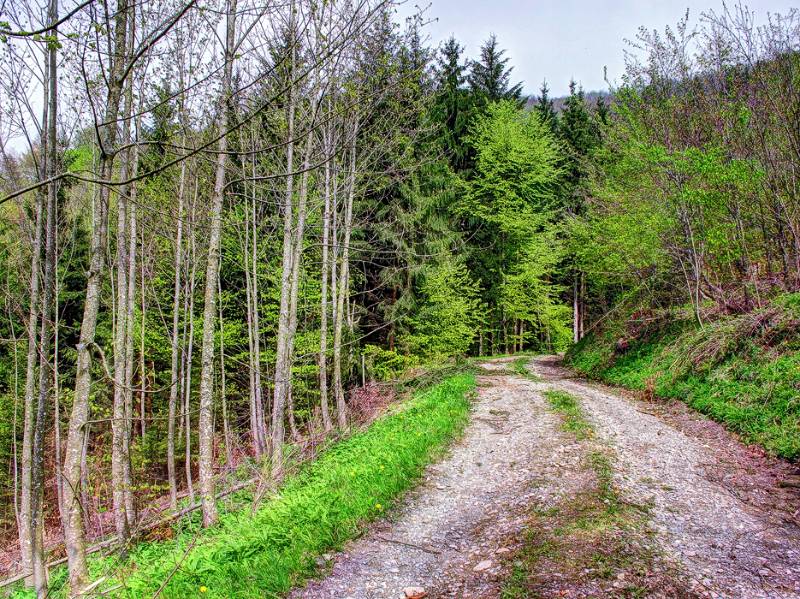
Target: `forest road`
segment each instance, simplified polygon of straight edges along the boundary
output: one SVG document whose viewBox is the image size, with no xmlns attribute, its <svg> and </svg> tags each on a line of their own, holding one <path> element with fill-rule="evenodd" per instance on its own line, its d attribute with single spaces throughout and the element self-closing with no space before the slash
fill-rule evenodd
<svg viewBox="0 0 800 599">
<path fill-rule="evenodd" d="M 584 448 L 572 435 L 562 430 L 560 417 L 549 408 L 544 391 L 563 390 L 577 398 L 600 443 L 607 445 L 614 453 L 614 481 L 626 499 L 648 505 L 655 541 L 664 559 L 674 564 L 683 583 L 695 596 L 743 598 L 800 598 L 800 529 L 797 523 L 798 494 L 793 490 L 779 488 L 777 482 L 791 467 L 744 446 L 723 429 L 682 406 L 639 401 L 625 393 L 575 377 L 553 356 L 530 359 L 531 378 L 513 375 L 508 369 L 510 358 L 489 360 L 482 364 L 485 374 L 478 377 L 478 395 L 468 428 L 444 459 L 429 467 L 417 488 L 406 496 L 385 520 L 374 523 L 364 536 L 348 544 L 342 553 L 328 556 L 329 574 L 292 593 L 291 598 L 336 599 L 399 599 L 424 589 L 425 597 L 500 597 L 514 552 L 533 510 L 541 512 L 579 492 L 586 476 Z M 582 596 L 563 591 L 553 596 Z"/>
</svg>

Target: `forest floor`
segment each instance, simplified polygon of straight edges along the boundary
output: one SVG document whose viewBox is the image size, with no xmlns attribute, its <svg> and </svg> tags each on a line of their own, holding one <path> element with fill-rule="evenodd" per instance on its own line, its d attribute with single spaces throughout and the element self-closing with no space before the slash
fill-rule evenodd
<svg viewBox="0 0 800 599">
<path fill-rule="evenodd" d="M 795 468 L 744 445 L 721 427 L 678 403 L 643 402 L 624 392 L 576 378 L 554 356 L 526 359 L 529 374 L 519 368 L 519 357 L 484 361 L 471 423 L 462 438 L 442 461 L 428 468 L 419 486 L 392 512 L 338 554 L 325 556 L 319 561 L 328 574 L 291 593 L 294 598 L 368 599 L 414 597 L 742 597 L 800 597 L 800 533 L 797 490 L 780 488 L 778 483 Z"/>
</svg>

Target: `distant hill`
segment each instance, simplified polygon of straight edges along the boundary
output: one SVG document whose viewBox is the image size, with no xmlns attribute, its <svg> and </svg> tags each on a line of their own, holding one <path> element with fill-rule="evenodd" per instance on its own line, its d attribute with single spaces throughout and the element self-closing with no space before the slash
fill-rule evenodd
<svg viewBox="0 0 800 599">
<path fill-rule="evenodd" d="M 606 104 L 610 104 L 613 97 L 609 92 L 601 91 L 590 91 L 585 93 L 586 103 L 591 106 L 595 105 L 598 98 L 602 98 Z M 555 110 L 558 113 L 562 112 L 565 106 L 566 100 L 570 96 L 566 95 L 564 96 L 552 98 Z M 526 105 L 528 108 L 532 108 L 538 101 L 538 93 L 529 96 Z"/>
</svg>

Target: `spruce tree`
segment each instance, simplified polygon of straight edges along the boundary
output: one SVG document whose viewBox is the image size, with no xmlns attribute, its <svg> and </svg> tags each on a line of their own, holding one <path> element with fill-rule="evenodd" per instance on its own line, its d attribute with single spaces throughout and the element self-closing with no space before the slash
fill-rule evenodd
<svg viewBox="0 0 800 599">
<path fill-rule="evenodd" d="M 599 129 L 586 103 L 584 90 L 573 80 L 569 85 L 570 93 L 559 121 L 559 133 L 567 149 L 564 184 L 564 205 L 568 211 L 577 214 L 582 212 L 586 190 L 586 170 L 588 157 L 591 151 L 600 144 Z"/>
<path fill-rule="evenodd" d="M 553 101 L 549 96 L 549 88 L 546 81 L 543 81 L 540 90 L 540 95 L 534 108 L 541 120 L 550 130 L 554 135 L 557 131 L 558 127 L 558 116 L 555 110 Z"/>
<path fill-rule="evenodd" d="M 472 62 L 468 79 L 470 89 L 483 98 L 484 102 L 489 103 L 503 99 L 512 100 L 521 105 L 522 101 L 522 82 L 511 85 L 511 73 L 514 67 L 507 67 L 510 58 L 504 58 L 505 50 L 499 48 L 496 36 L 492 33 L 481 48 L 481 56 L 480 60 Z"/>
<path fill-rule="evenodd" d="M 456 171 L 465 169 L 468 147 L 464 140 L 470 119 L 471 105 L 468 91 L 465 87 L 467 65 L 461 62 L 462 46 L 451 36 L 440 49 L 435 72 L 435 93 L 431 109 L 432 118 L 440 127 L 439 133 L 441 146 L 451 165 Z"/>
</svg>

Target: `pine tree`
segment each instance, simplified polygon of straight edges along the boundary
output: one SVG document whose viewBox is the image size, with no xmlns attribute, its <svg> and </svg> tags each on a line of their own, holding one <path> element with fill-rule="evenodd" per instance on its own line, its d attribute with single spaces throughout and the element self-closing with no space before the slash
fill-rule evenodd
<svg viewBox="0 0 800 599">
<path fill-rule="evenodd" d="M 512 67 L 507 67 L 510 58 L 504 58 L 505 50 L 499 48 L 496 36 L 492 33 L 481 49 L 481 60 L 472 62 L 468 79 L 470 89 L 484 99 L 488 103 L 503 99 L 515 101 L 521 105 L 522 95 L 522 82 L 510 85 Z"/>
</svg>

